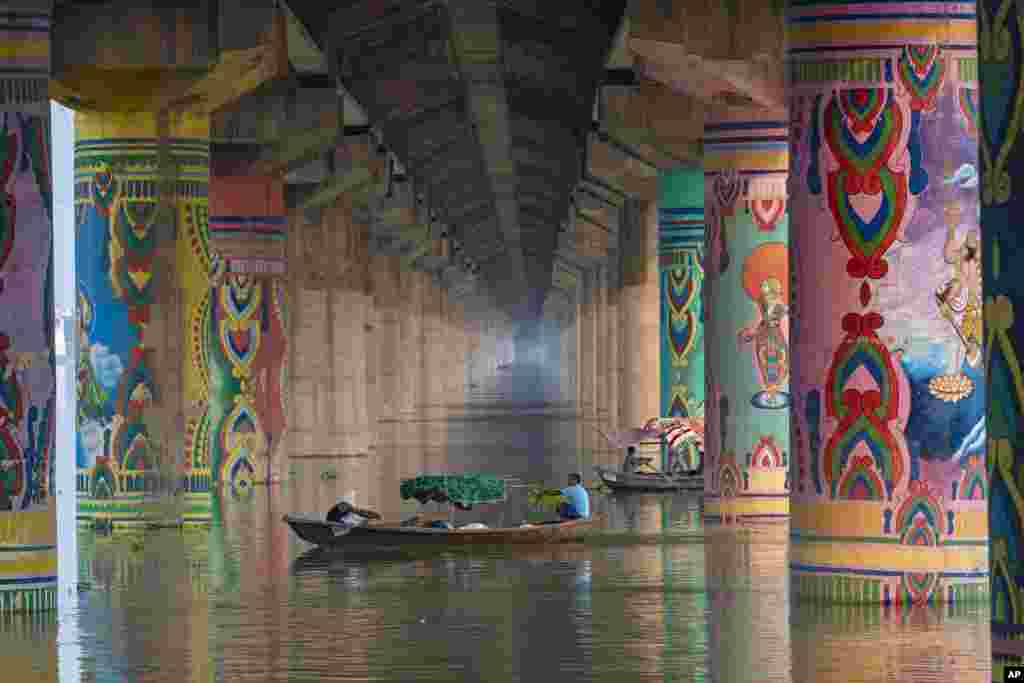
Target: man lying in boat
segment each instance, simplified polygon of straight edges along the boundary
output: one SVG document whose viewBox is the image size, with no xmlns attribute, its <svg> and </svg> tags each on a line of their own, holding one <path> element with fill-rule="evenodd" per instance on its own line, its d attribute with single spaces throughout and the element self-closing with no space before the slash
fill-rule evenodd
<svg viewBox="0 0 1024 683">
<path fill-rule="evenodd" d="M 563 520 L 590 519 L 590 504 L 588 491 L 582 486 L 582 477 L 577 473 L 573 473 L 568 476 L 568 487 L 560 490 L 561 495 L 566 498 L 566 502 L 560 503 L 558 508 L 559 516 Z"/>
<path fill-rule="evenodd" d="M 364 526 L 371 520 L 378 520 L 382 517 L 375 512 L 354 507 L 347 500 L 343 499 L 327 512 L 326 521 L 352 527 Z"/>
</svg>

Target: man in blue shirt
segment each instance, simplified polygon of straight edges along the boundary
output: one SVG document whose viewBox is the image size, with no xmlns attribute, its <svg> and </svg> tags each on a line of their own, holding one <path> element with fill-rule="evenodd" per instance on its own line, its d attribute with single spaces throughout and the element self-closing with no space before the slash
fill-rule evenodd
<svg viewBox="0 0 1024 683">
<path fill-rule="evenodd" d="M 581 475 L 574 473 L 568 476 L 568 487 L 559 491 L 568 501 L 559 505 L 558 511 L 560 516 L 563 520 L 586 519 L 590 518 L 590 507 L 589 494 L 581 484 Z"/>
</svg>

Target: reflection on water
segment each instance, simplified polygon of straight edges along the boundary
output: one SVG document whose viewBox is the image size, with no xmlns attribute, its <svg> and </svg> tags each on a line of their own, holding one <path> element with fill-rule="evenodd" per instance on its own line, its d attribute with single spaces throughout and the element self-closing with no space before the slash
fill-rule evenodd
<svg viewBox="0 0 1024 683">
<path fill-rule="evenodd" d="M 297 482 L 220 502 L 210 531 L 161 531 L 106 537 L 80 533 L 81 592 L 70 616 L 76 628 L 61 628 L 77 642 L 60 648 L 64 681 L 493 681 L 552 680 L 554 676 L 574 681 L 718 681 L 725 683 L 844 681 L 988 681 L 988 610 L 979 608 L 894 614 L 883 610 L 789 606 L 787 567 L 787 525 L 742 528 L 702 527 L 698 500 L 681 496 L 646 495 L 594 501 L 620 533 L 608 542 L 484 552 L 395 551 L 384 555 L 316 553 L 293 537 L 279 520 L 283 513 L 297 509 L 320 514 L 354 482 L 319 478 L 319 464 L 307 466 Z M 16 681 L 57 680 L 57 619 L 36 617 L 0 621 L 0 659 Z"/>
</svg>

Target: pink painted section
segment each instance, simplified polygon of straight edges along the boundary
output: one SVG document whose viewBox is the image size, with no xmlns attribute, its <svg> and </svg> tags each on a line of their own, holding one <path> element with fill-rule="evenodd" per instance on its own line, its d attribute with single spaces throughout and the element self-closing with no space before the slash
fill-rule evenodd
<svg viewBox="0 0 1024 683">
<path fill-rule="evenodd" d="M 256 381 L 256 408 L 265 432 L 273 437 L 272 451 L 276 452 L 282 434 L 286 428 L 286 420 L 282 404 L 282 395 L 286 388 L 282 386 L 282 369 L 287 361 L 287 333 L 282 316 L 282 303 L 279 298 L 284 296 L 285 290 L 277 278 L 266 278 L 265 283 L 264 296 L 268 298 L 268 310 L 267 329 L 253 365 L 253 370 Z"/>
<path fill-rule="evenodd" d="M 255 385 L 255 408 L 264 431 L 271 441 L 272 471 L 280 476 L 281 463 L 280 446 L 287 424 L 284 410 L 287 370 L 286 290 L 279 276 L 254 273 L 255 280 L 262 283 L 266 314 L 261 323 L 264 328 L 252 368 Z M 211 175 L 209 195 L 210 230 L 217 237 L 218 217 L 261 218 L 284 218 L 286 214 L 282 179 L 265 176 L 216 173 Z M 246 223 L 243 236 L 249 240 L 259 240 L 279 233 L 287 226 Z M 224 254 L 232 263 L 238 254 Z M 230 250 L 230 246 L 221 245 L 222 249 Z M 247 263 L 254 259 L 240 258 Z M 227 170 L 223 165 L 218 171 Z"/>
<path fill-rule="evenodd" d="M 281 179 L 265 176 L 216 175 L 211 177 L 209 193 L 209 212 L 211 216 L 244 216 L 249 217 L 284 216 L 286 212 L 285 208 L 283 183 Z"/>
<path fill-rule="evenodd" d="M 845 16 L 853 13 L 870 15 L 877 14 L 889 15 L 894 14 L 904 15 L 909 14 L 918 14 L 922 15 L 939 14 L 951 15 L 962 14 L 974 14 L 976 10 L 975 3 L 925 2 L 903 2 L 899 3 L 869 3 L 850 5 L 821 6 L 817 5 L 804 9 L 791 9 L 786 16 L 795 17 L 811 16 L 820 17 Z"/>
</svg>

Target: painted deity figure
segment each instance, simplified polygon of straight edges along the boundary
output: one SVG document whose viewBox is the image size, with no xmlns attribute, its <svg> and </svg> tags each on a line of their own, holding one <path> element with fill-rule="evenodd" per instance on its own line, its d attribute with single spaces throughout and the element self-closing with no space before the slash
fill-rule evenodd
<svg viewBox="0 0 1024 683">
<path fill-rule="evenodd" d="M 759 295 L 756 301 L 758 318 L 737 332 L 739 345 L 753 343 L 754 362 L 763 391 L 754 396 L 753 401 L 756 406 L 766 408 L 779 408 L 787 406 L 787 398 L 782 390 L 789 377 L 789 364 L 786 333 L 784 327 L 788 314 L 788 308 L 784 299 L 782 283 L 775 277 L 767 277 L 761 281 Z"/>
<path fill-rule="evenodd" d="M 84 420 L 99 421 L 102 417 L 104 407 L 108 399 L 106 392 L 100 384 L 93 366 L 89 352 L 90 342 L 88 331 L 92 323 L 93 312 L 88 300 L 79 291 L 78 300 L 78 314 L 77 318 L 79 342 L 79 353 L 77 373 L 77 396 L 79 419 Z"/>
<path fill-rule="evenodd" d="M 960 374 L 964 359 L 971 368 L 977 367 L 981 361 L 982 343 L 982 279 L 980 243 L 977 231 L 970 229 L 962 240 L 957 239 L 953 221 L 948 225 L 943 254 L 944 262 L 952 266 L 952 277 L 937 290 L 935 295 L 940 314 L 952 324 L 960 339 L 954 352 L 951 374 L 956 375 Z"/>
</svg>

